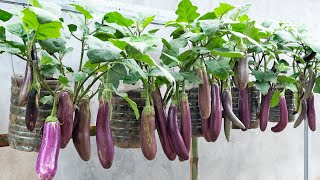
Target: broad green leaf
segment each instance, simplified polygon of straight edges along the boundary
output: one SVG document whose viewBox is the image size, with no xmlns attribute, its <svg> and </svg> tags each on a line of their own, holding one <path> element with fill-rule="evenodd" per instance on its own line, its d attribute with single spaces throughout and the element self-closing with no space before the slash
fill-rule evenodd
<svg viewBox="0 0 320 180">
<path fill-rule="evenodd" d="M 109 39 L 110 42 L 117 47 L 122 50 L 124 50 L 128 44 L 126 41 L 119 39 Z"/>
<path fill-rule="evenodd" d="M 12 24 L 8 24 L 6 27 L 6 31 L 7 29 L 10 33 L 19 37 L 22 38 L 27 35 L 26 34 L 26 33 L 24 29 L 22 24 L 20 23 L 10 23 Z"/>
<path fill-rule="evenodd" d="M 199 20 L 206 20 L 217 19 L 217 17 L 215 13 L 216 12 L 211 11 L 213 12 L 209 12 L 200 17 Z"/>
<path fill-rule="evenodd" d="M 60 85 L 62 85 L 66 87 L 69 87 L 69 82 L 68 78 L 62 75 L 60 75 L 58 79 Z"/>
<path fill-rule="evenodd" d="M 136 48 L 130 45 L 129 44 L 126 48 L 126 51 L 128 55 L 128 57 L 141 61 L 151 66 L 156 66 L 156 64 L 154 60 L 149 56 L 145 54 L 144 54 L 141 52 Z"/>
<path fill-rule="evenodd" d="M 5 22 L 11 19 L 13 15 L 10 13 L 1 9 L 0 10 L 0 20 L 4 22 Z"/>
<path fill-rule="evenodd" d="M 245 56 L 245 53 L 241 52 L 232 51 L 226 48 L 215 48 L 211 50 L 212 54 L 217 55 L 215 56 L 220 56 L 234 58 L 240 58 Z"/>
<path fill-rule="evenodd" d="M 278 40 L 286 42 L 297 42 L 297 40 L 292 33 L 288 32 L 284 30 L 280 30 L 280 31 L 275 32 L 274 40 Z"/>
<path fill-rule="evenodd" d="M 166 53 L 162 52 L 162 55 L 166 57 L 172 61 L 176 62 L 178 65 L 180 61 L 179 61 L 177 57 L 172 56 Z M 171 61 L 169 64 L 172 63 Z"/>
<path fill-rule="evenodd" d="M 175 13 L 178 15 L 177 22 L 182 22 L 191 23 L 201 15 L 198 13 L 197 12 L 198 7 L 193 5 L 190 0 L 183 0 L 179 3 L 178 8 Z"/>
<path fill-rule="evenodd" d="M 280 95 L 282 93 L 279 91 L 274 91 L 272 95 L 272 97 L 270 103 L 270 108 L 272 108 L 276 107 L 279 103 L 280 99 Z"/>
<path fill-rule="evenodd" d="M 189 72 L 181 73 L 181 74 L 184 78 L 185 80 L 189 81 L 189 83 L 195 84 L 199 84 L 203 83 L 203 82 L 194 71 Z"/>
<path fill-rule="evenodd" d="M 270 84 L 267 82 L 263 82 L 259 83 L 261 82 L 256 82 L 255 84 L 257 89 L 264 95 L 266 95 L 267 94 L 270 87 Z"/>
<path fill-rule="evenodd" d="M 86 19 L 92 19 L 93 17 L 90 11 L 84 7 L 77 4 L 71 4 L 69 5 L 74 6 L 77 11 L 84 15 Z"/>
<path fill-rule="evenodd" d="M 109 23 L 115 23 L 121 26 L 124 26 L 129 27 L 133 25 L 134 23 L 135 22 L 131 19 L 125 17 L 121 14 L 118 12 L 114 11 L 114 12 L 107 13 L 104 17 L 104 20 Z"/>
<path fill-rule="evenodd" d="M 176 38 L 178 39 L 174 39 L 169 42 L 172 48 L 177 49 L 183 48 L 186 47 L 188 42 L 187 43 L 187 39 L 183 38 Z"/>
<path fill-rule="evenodd" d="M 86 78 L 86 74 L 83 72 L 78 72 L 74 73 L 74 78 L 75 82 L 81 82 Z"/>
<path fill-rule="evenodd" d="M 27 14 L 27 17 L 30 13 L 25 14 L 27 13 L 25 12 L 29 12 L 27 11 L 34 13 L 36 15 L 38 23 L 40 24 L 44 24 L 49 23 L 54 21 L 58 21 L 60 22 L 59 18 L 57 16 L 50 12 L 40 8 L 34 7 L 29 7 L 27 8 L 22 11 L 25 17 Z"/>
<path fill-rule="evenodd" d="M 320 93 L 320 76 L 318 76 L 315 81 L 315 85 L 313 91 L 315 93 Z"/>
<path fill-rule="evenodd" d="M 285 83 L 285 88 L 293 92 L 294 92 L 298 91 L 297 87 L 293 84 L 295 83 Z"/>
<path fill-rule="evenodd" d="M 258 42 L 251 38 L 241 33 L 229 30 L 225 31 L 224 30 L 221 32 L 228 32 L 232 34 L 237 37 L 241 38 L 246 39 L 251 43 L 255 45 L 261 49 L 261 50 L 265 50 L 263 48 Z"/>
<path fill-rule="evenodd" d="M 140 74 L 138 74 L 140 73 L 136 71 L 131 73 L 130 73 L 124 78 L 123 82 L 126 84 L 130 84 L 134 85 L 142 78 Z"/>
<path fill-rule="evenodd" d="M 35 30 L 38 29 L 39 25 L 39 23 L 37 19 L 37 15 L 28 8 L 22 11 L 24 15 L 22 19 L 26 27 L 29 29 Z"/>
<path fill-rule="evenodd" d="M 280 83 L 295 83 L 295 79 L 294 78 L 282 75 L 279 75 L 278 78 L 277 78 Z"/>
<path fill-rule="evenodd" d="M 60 31 L 60 30 L 62 27 L 62 23 L 58 21 L 53 21 L 48 23 L 39 25 L 38 29 L 36 31 L 36 38 L 39 40 L 44 40 L 52 38 L 59 38 L 61 36 Z"/>
<path fill-rule="evenodd" d="M 271 71 L 264 71 L 266 72 L 254 70 L 253 69 L 252 73 L 255 77 L 257 81 L 261 83 L 264 82 L 270 82 L 276 84 L 277 82 L 277 77 L 275 73 Z"/>
<path fill-rule="evenodd" d="M 77 25 L 73 24 L 68 24 L 70 25 L 67 25 L 70 32 L 74 32 L 77 31 Z"/>
<path fill-rule="evenodd" d="M 6 42 L 1 43 L 0 41 L 0 53 L 6 52 L 12 54 L 19 54 L 21 52 L 19 48 L 11 46 L 11 45 Z"/>
<path fill-rule="evenodd" d="M 220 3 L 220 6 L 214 9 L 214 12 L 217 17 L 220 18 L 227 13 L 235 8 L 235 7 L 229 4 L 225 3 Z"/>
<path fill-rule="evenodd" d="M 120 64 L 116 63 L 118 64 L 115 64 L 110 70 L 109 75 L 110 81 L 115 89 L 117 89 L 120 83 L 120 80 L 123 80 L 127 75 L 127 71 L 124 65 Z"/>
<path fill-rule="evenodd" d="M 205 34 L 208 36 L 210 36 L 214 35 L 214 34 L 219 28 L 221 24 L 221 21 L 217 20 L 201 20 L 200 22 L 199 20 L 200 26 Z"/>
<path fill-rule="evenodd" d="M 94 35 L 93 36 L 103 41 L 107 41 L 111 38 L 116 38 L 114 35 L 114 34 L 107 32 L 102 32 L 101 31 L 94 33 Z"/>
<path fill-rule="evenodd" d="M 227 78 L 229 74 L 230 68 L 229 62 L 230 60 L 230 58 L 220 58 L 219 60 L 215 60 L 213 59 L 206 61 L 207 69 L 208 73 L 212 74 L 214 78 L 215 77 L 219 79 L 222 80 L 228 79 Z"/>
<path fill-rule="evenodd" d="M 40 102 L 44 105 L 48 104 L 46 105 L 52 105 L 53 101 L 53 97 L 50 95 L 49 96 L 45 96 L 40 99 Z"/>
<path fill-rule="evenodd" d="M 40 46 L 44 49 L 49 53 L 52 54 L 57 52 L 61 52 L 65 50 L 66 48 L 66 41 L 62 38 L 51 38 L 53 39 L 42 40 L 44 41 L 39 41 Z"/>
<path fill-rule="evenodd" d="M 146 74 L 137 63 L 135 60 L 131 59 L 126 59 L 128 60 L 124 60 L 123 63 L 125 66 L 126 64 L 126 67 L 132 71 L 135 71 L 139 73 L 140 77 L 144 78 L 142 79 L 147 79 L 147 75 Z"/>
<path fill-rule="evenodd" d="M 35 7 L 42 8 L 42 7 L 38 0 L 31 0 L 29 1 L 31 5 Z"/>
<path fill-rule="evenodd" d="M 128 94 L 126 93 L 120 92 L 122 93 L 115 91 L 116 94 L 121 97 L 125 99 L 129 104 L 133 110 L 136 118 L 138 121 L 140 118 L 140 113 L 136 103 L 128 97 Z"/>
<path fill-rule="evenodd" d="M 92 64 L 89 60 L 84 64 L 83 68 L 83 72 L 84 71 L 88 74 L 92 73 L 95 69 L 96 71 L 96 68 L 100 65 L 98 64 Z"/>
<path fill-rule="evenodd" d="M 176 82 L 177 81 L 180 82 L 184 81 L 184 76 L 181 76 L 183 75 L 178 72 L 172 71 L 171 74 L 174 78 Z"/>
<path fill-rule="evenodd" d="M 146 17 L 143 22 L 142 24 L 142 28 L 145 28 L 154 20 L 155 16 L 148 16 L 150 17 Z"/>
</svg>

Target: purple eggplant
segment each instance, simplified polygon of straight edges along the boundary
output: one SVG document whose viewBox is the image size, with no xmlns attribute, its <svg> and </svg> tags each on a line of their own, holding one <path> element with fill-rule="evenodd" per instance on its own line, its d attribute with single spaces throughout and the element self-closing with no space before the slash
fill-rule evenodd
<svg viewBox="0 0 320 180">
<path fill-rule="evenodd" d="M 230 142 L 230 138 L 232 123 L 228 118 L 228 116 L 224 115 L 224 133 L 227 141 Z"/>
<path fill-rule="evenodd" d="M 27 128 L 29 131 L 33 131 L 35 129 L 36 123 L 38 119 L 39 115 L 39 96 L 38 91 L 34 88 L 33 87 L 28 95 L 28 102 L 26 108 L 25 120 Z"/>
<path fill-rule="evenodd" d="M 282 132 L 280 131 L 284 130 L 288 123 L 288 112 L 287 108 L 286 99 L 283 93 L 282 95 L 281 93 L 280 98 L 280 104 L 279 102 L 280 108 L 280 119 L 277 125 L 271 128 L 272 131 L 275 132 Z"/>
<path fill-rule="evenodd" d="M 101 97 L 97 116 L 96 125 L 96 139 L 98 155 L 101 164 L 103 168 L 108 169 L 112 166 L 112 164 L 114 157 L 114 144 L 112 138 L 112 133 L 110 125 L 111 107 L 111 103 L 110 101 L 106 101 L 102 98 Z"/>
<path fill-rule="evenodd" d="M 244 124 L 245 128 L 241 130 L 246 130 L 250 128 L 250 115 L 249 98 L 249 90 L 248 85 L 245 89 L 241 90 L 239 90 L 239 99 L 238 106 L 239 111 L 240 121 Z"/>
<path fill-rule="evenodd" d="M 222 120 L 222 107 L 221 103 L 219 86 L 217 83 L 213 83 L 211 87 L 211 113 L 210 117 L 209 126 L 210 131 L 211 141 L 215 142 L 219 136 L 220 132 L 221 132 Z"/>
<path fill-rule="evenodd" d="M 204 138 L 207 142 L 212 142 L 210 134 L 209 124 L 210 126 L 210 118 L 206 119 L 201 118 L 201 126 L 202 134 Z"/>
<path fill-rule="evenodd" d="M 302 108 L 300 113 L 297 119 L 294 124 L 294 128 L 297 128 L 302 122 L 302 121 L 307 119 L 307 103 L 303 98 L 301 101 Z"/>
<path fill-rule="evenodd" d="M 176 159 L 176 155 L 173 149 L 172 148 L 167 130 L 166 126 L 167 122 L 164 110 L 163 100 L 161 97 L 160 89 L 154 87 L 154 88 L 151 93 L 154 105 L 155 113 L 155 119 L 158 133 L 161 144 L 164 152 L 168 159 L 172 161 Z"/>
<path fill-rule="evenodd" d="M 307 112 L 308 122 L 310 130 L 315 131 L 316 129 L 316 116 L 314 104 L 314 97 L 313 92 L 307 100 Z"/>
<path fill-rule="evenodd" d="M 27 104 L 28 100 L 28 96 L 30 88 L 32 81 L 32 77 L 31 70 L 32 66 L 27 63 L 26 66 L 24 80 L 22 85 L 21 88 L 18 99 L 18 105 L 23 106 Z"/>
<path fill-rule="evenodd" d="M 311 53 L 303 57 L 303 59 L 306 63 L 307 62 L 311 60 L 315 57 L 317 53 L 313 51 Z"/>
<path fill-rule="evenodd" d="M 199 84 L 198 91 L 198 98 L 199 110 L 200 114 L 203 119 L 208 119 L 210 115 L 211 111 L 211 102 L 210 87 L 207 72 L 206 73 L 205 69 L 200 69 L 198 70 L 198 74 L 199 78 L 204 82 L 201 84 Z"/>
<path fill-rule="evenodd" d="M 192 133 L 191 118 L 190 107 L 187 95 L 186 93 L 183 93 L 181 97 L 181 103 L 180 101 L 181 111 L 181 134 L 183 138 L 186 148 L 189 153 L 190 149 L 192 138 Z"/>
<path fill-rule="evenodd" d="M 155 136 L 155 115 L 154 108 L 151 106 L 145 106 L 142 112 L 141 118 L 140 135 L 140 143 L 142 152 L 146 159 L 151 160 L 153 160 L 155 157 L 157 152 L 157 148 Z"/>
<path fill-rule="evenodd" d="M 267 94 L 266 95 L 262 95 L 261 101 L 260 112 L 260 129 L 261 131 L 265 131 L 266 128 L 268 123 L 269 117 L 270 107 L 270 103 L 272 95 L 272 89 L 269 89 Z"/>
<path fill-rule="evenodd" d="M 189 154 L 186 147 L 184 143 L 184 141 L 180 133 L 179 126 L 178 127 L 177 113 L 178 109 L 176 105 L 175 104 L 171 104 L 169 108 L 168 117 L 167 124 L 168 122 L 168 129 L 170 141 L 173 148 L 175 152 L 180 158 L 184 160 L 188 160 L 189 158 Z"/>
<path fill-rule="evenodd" d="M 42 179 L 51 180 L 55 176 L 57 169 L 58 158 L 60 147 L 60 140 L 61 136 L 60 127 L 59 121 L 56 119 L 57 121 L 50 122 L 46 122 L 44 123 L 43 134 L 42 142 L 40 150 L 38 156 L 36 164 L 36 171 L 38 178 L 42 180 Z"/>
<path fill-rule="evenodd" d="M 244 124 L 239 120 L 232 110 L 232 97 L 230 92 L 228 91 L 230 90 L 225 90 L 223 93 L 223 101 L 222 103 L 225 115 L 229 120 L 237 126 L 243 129 L 245 128 Z"/>
<path fill-rule="evenodd" d="M 73 116 L 74 110 L 73 105 L 72 98 L 69 92 L 65 91 L 64 91 L 60 93 L 59 97 L 59 101 L 57 111 L 57 116 L 61 124 L 61 148 L 65 148 L 72 137 L 73 123 Z"/>
<path fill-rule="evenodd" d="M 245 57 L 238 60 L 235 71 L 235 84 L 238 89 L 242 90 L 246 88 L 249 81 L 249 70 L 248 59 L 249 58 Z"/>
<path fill-rule="evenodd" d="M 310 71 L 309 75 L 309 79 L 307 84 L 303 98 L 306 100 L 312 95 L 312 91 L 316 80 L 316 74 L 312 71 Z"/>
</svg>

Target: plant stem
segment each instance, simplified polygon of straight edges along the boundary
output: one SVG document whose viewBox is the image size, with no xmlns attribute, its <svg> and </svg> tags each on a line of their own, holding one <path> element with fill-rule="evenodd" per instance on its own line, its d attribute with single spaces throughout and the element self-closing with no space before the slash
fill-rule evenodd
<svg viewBox="0 0 320 180">
<path fill-rule="evenodd" d="M 197 137 L 192 137 L 192 147 L 191 151 L 190 166 L 190 180 L 198 180 L 198 163 L 199 159 L 198 154 L 198 141 Z"/>
<path fill-rule="evenodd" d="M 53 91 L 45 82 L 43 78 L 37 68 L 35 68 L 37 74 L 39 79 L 40 84 L 42 84 L 42 86 L 46 88 L 54 98 L 55 93 Z"/>
<path fill-rule="evenodd" d="M 57 110 L 58 97 L 56 95 L 52 98 L 54 98 L 53 107 L 51 114 L 51 116 L 56 116 Z"/>
</svg>

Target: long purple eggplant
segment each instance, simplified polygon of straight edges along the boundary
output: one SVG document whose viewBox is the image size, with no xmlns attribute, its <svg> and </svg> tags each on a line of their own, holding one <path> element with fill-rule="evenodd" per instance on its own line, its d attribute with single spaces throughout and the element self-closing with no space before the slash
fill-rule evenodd
<svg viewBox="0 0 320 180">
<path fill-rule="evenodd" d="M 239 90 L 239 100 L 238 105 L 240 121 L 244 124 L 245 128 L 241 130 L 246 130 L 250 128 L 250 115 L 249 98 L 249 90 L 248 85 L 245 89 L 241 90 Z"/>
<path fill-rule="evenodd" d="M 23 106 L 27 104 L 28 100 L 28 96 L 30 88 L 32 81 L 32 75 L 31 71 L 32 65 L 29 63 L 27 63 L 26 66 L 24 78 L 23 84 L 22 84 L 18 99 L 18 105 Z"/>
<path fill-rule="evenodd" d="M 248 59 L 249 58 L 245 57 L 238 60 L 237 65 L 235 71 L 235 84 L 238 89 L 242 90 L 246 88 L 249 81 L 249 70 Z"/>
<path fill-rule="evenodd" d="M 228 118 L 228 116 L 224 115 L 224 133 L 227 141 L 230 142 L 230 138 L 232 123 Z"/>
<path fill-rule="evenodd" d="M 308 122 L 310 130 L 315 131 L 316 129 L 316 114 L 314 104 L 314 97 L 313 92 L 310 97 L 307 100 L 307 112 Z"/>
<path fill-rule="evenodd" d="M 220 132 L 221 132 L 222 120 L 222 107 L 221 103 L 219 86 L 217 83 L 213 83 L 211 86 L 211 113 L 210 117 L 209 126 L 210 131 L 211 141 L 215 142 L 219 136 Z"/>
<path fill-rule="evenodd" d="M 60 125 L 58 120 L 54 122 L 45 122 L 43 130 L 43 135 L 41 147 L 37 158 L 36 167 L 36 172 L 39 179 L 44 180 L 42 179 L 51 180 L 55 176 L 57 169 L 58 158 L 60 147 L 60 136 L 61 138 L 60 129 Z"/>
<path fill-rule="evenodd" d="M 307 119 L 307 103 L 303 98 L 301 101 L 302 108 L 300 113 L 297 119 L 294 124 L 294 128 L 297 128 L 302 122 L 302 121 Z"/>
<path fill-rule="evenodd" d="M 283 93 L 282 95 L 281 93 L 280 98 L 280 104 L 279 102 L 280 108 L 280 119 L 277 125 L 271 128 L 272 131 L 275 132 L 282 132 L 280 131 L 284 130 L 288 123 L 288 112 L 287 108 L 286 99 Z"/>
<path fill-rule="evenodd" d="M 186 148 L 189 153 L 190 150 L 191 143 L 192 139 L 192 133 L 191 118 L 190 107 L 187 95 L 188 94 L 184 93 L 181 96 L 181 100 L 180 104 L 181 108 L 181 134 L 183 138 Z"/>
<path fill-rule="evenodd" d="M 188 160 L 189 158 L 189 154 L 186 147 L 184 143 L 184 141 L 180 133 L 179 126 L 178 127 L 177 113 L 178 109 L 176 105 L 175 104 L 171 104 L 169 108 L 168 117 L 167 123 L 168 123 L 169 136 L 171 144 L 175 152 L 180 158 L 184 160 Z"/>
<path fill-rule="evenodd" d="M 312 71 L 310 71 L 309 74 L 309 78 L 305 91 L 303 98 L 306 100 L 312 95 L 312 91 L 316 80 L 316 74 Z"/>
<path fill-rule="evenodd" d="M 156 125 L 160 141 L 164 152 L 168 159 L 172 161 L 176 159 L 176 155 L 173 149 L 172 148 L 167 130 L 166 126 L 167 122 L 164 110 L 163 100 L 161 96 L 160 89 L 154 87 L 154 89 L 152 89 L 151 93 L 154 105 L 155 113 L 155 117 Z"/>
<path fill-rule="evenodd" d="M 270 104 L 271 99 L 272 95 L 272 93 L 273 93 L 271 88 L 267 91 L 269 92 L 265 95 L 262 95 L 261 101 L 260 112 L 260 129 L 261 131 L 265 131 L 268 123 L 269 118 Z"/>
<path fill-rule="evenodd" d="M 74 145 L 78 153 L 82 160 L 87 161 L 89 160 L 91 155 L 90 136 L 90 123 L 91 117 L 90 106 L 90 102 L 88 98 L 84 98 L 86 99 L 83 99 L 79 102 L 78 109 L 76 109 L 72 137 Z"/>
<path fill-rule="evenodd" d="M 201 84 L 199 84 L 198 89 L 198 97 L 199 111 L 202 118 L 205 119 L 209 118 L 211 111 L 211 100 L 210 87 L 207 72 L 204 70 L 206 69 L 200 69 L 198 70 L 198 74 L 199 78 L 204 82 Z"/>
<path fill-rule="evenodd" d="M 64 91 L 60 93 L 59 97 L 59 101 L 57 111 L 57 116 L 61 124 L 61 148 L 65 148 L 72 137 L 73 123 L 73 116 L 74 110 L 73 105 L 72 98 L 69 92 L 65 91 Z"/>
<path fill-rule="evenodd" d="M 157 152 L 157 148 L 155 136 L 155 115 L 154 108 L 151 106 L 145 106 L 142 112 L 141 118 L 140 139 L 140 143 L 142 152 L 145 158 L 149 160 L 153 160 L 155 157 Z"/>
<path fill-rule="evenodd" d="M 232 97 L 230 92 L 228 91 L 230 90 L 225 90 L 223 93 L 223 101 L 222 103 L 225 115 L 226 116 L 227 116 L 229 120 L 237 126 L 243 129 L 245 128 L 244 124 L 238 119 L 232 110 Z"/>
<path fill-rule="evenodd" d="M 111 103 L 110 101 L 106 101 L 102 98 L 101 97 L 97 116 L 96 125 L 96 139 L 98 155 L 101 164 L 103 168 L 108 169 L 112 166 L 113 161 L 114 157 L 114 144 L 112 138 L 112 133 L 110 125 L 111 107 Z"/>
<path fill-rule="evenodd" d="M 35 129 L 36 123 L 38 119 L 39 115 L 39 96 L 38 91 L 34 88 L 33 87 L 28 95 L 28 102 L 26 108 L 25 120 L 27 128 L 29 131 L 33 131 Z"/>
<path fill-rule="evenodd" d="M 210 134 L 210 128 L 209 130 L 210 121 L 210 117 L 207 119 L 205 119 L 201 118 L 201 126 L 202 134 L 204 138 L 207 142 L 212 142 Z"/>
</svg>

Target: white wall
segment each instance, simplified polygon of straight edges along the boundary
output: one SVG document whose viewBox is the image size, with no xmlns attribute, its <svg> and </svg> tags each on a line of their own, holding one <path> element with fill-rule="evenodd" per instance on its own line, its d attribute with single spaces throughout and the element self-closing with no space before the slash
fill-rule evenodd
<svg viewBox="0 0 320 180">
<path fill-rule="evenodd" d="M 237 130 L 232 131 L 231 143 L 227 143 L 222 133 L 216 143 L 207 143 L 200 137 L 199 142 L 199 156 L 200 180 L 206 180 L 216 179 L 233 180 L 274 180 L 303 179 L 303 125 L 297 129 L 292 128 L 293 124 L 289 124 L 288 128 L 283 133 L 275 134 L 270 131 L 271 122 L 267 131 L 263 133 L 258 130 L 244 132 Z M 158 141 L 158 153 L 155 161 L 148 161 L 144 159 L 140 150 L 127 150 L 116 148 L 114 164 L 111 169 L 105 170 L 100 166 L 96 150 L 95 138 L 92 137 L 92 159 L 88 162 L 81 161 L 72 144 L 60 152 L 58 171 L 55 179 L 72 180 L 103 179 L 139 180 L 156 179 L 189 179 L 189 162 L 179 162 L 178 160 L 171 162 L 166 159 Z M 258 20 L 273 19 L 288 21 L 299 21 L 307 26 L 319 39 L 320 23 L 320 1 L 312 0 L 246 0 L 240 1 L 230 0 L 225 1 L 236 5 L 252 3 L 251 16 Z M 26 153 L 8 148 L 0 148 L 0 179 L 35 179 L 35 169 L 36 153 Z M 10 77 L 12 73 L 10 56 L 0 55 L 0 62 L 0 111 L 1 117 L 0 124 L 0 133 L 7 133 L 10 98 Z M 320 135 L 318 131 L 311 134 L 312 142 L 311 167 L 312 179 L 320 179 L 320 173 L 318 169 L 320 162 Z M 135 4 L 170 10 L 175 10 L 179 0 L 164 0 L 160 1 L 152 0 L 121 0 L 121 2 L 131 2 Z M 220 1 L 203 0 L 194 2 L 199 5 L 201 11 L 209 10 L 217 6 Z M 65 58 L 74 65 L 78 58 L 78 51 Z M 16 72 L 23 71 L 23 63 L 13 58 Z M 116 1 L 95 0 L 93 4 L 101 7 L 108 3 Z M 96 112 L 98 101 L 92 101 L 92 109 Z M 10 8 L 13 6 L 0 3 L 0 8 Z M 319 96 L 316 101 L 319 105 Z M 317 106 L 317 113 L 320 106 Z"/>
</svg>

